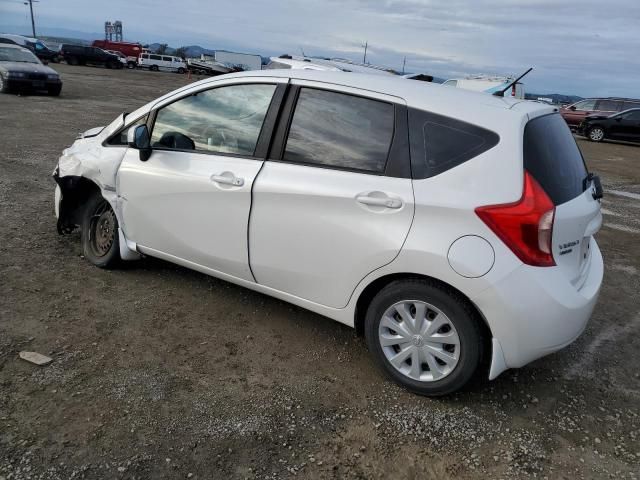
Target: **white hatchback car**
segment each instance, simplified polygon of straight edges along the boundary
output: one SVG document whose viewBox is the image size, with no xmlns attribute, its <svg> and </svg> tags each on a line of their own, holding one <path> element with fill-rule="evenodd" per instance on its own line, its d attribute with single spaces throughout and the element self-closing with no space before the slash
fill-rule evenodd
<svg viewBox="0 0 640 480">
<path fill-rule="evenodd" d="M 97 266 L 107 267 L 148 254 L 282 299 L 351 326 L 363 333 L 374 359 L 389 376 L 413 392 L 426 395 L 442 395 L 463 387 L 476 372 L 494 378 L 506 369 L 518 367 L 570 344 L 584 329 L 595 305 L 603 276 L 603 260 L 594 236 L 601 224 L 599 178 L 589 173 L 565 122 L 553 107 L 386 76 L 297 70 L 274 70 L 224 75 L 185 86 L 113 121 L 109 126 L 86 131 L 60 158 L 55 170 L 57 227 L 62 234 L 80 226 L 84 256 Z"/>
</svg>

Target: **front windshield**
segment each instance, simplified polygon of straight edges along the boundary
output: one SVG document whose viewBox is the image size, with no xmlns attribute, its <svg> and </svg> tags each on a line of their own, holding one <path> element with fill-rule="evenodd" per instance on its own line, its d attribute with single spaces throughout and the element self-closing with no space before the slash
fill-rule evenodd
<svg viewBox="0 0 640 480">
<path fill-rule="evenodd" d="M 38 59 L 34 54 L 29 51 L 23 49 L 13 48 L 6 48 L 0 47 L 0 61 L 22 62 L 29 63 L 40 63 Z"/>
</svg>

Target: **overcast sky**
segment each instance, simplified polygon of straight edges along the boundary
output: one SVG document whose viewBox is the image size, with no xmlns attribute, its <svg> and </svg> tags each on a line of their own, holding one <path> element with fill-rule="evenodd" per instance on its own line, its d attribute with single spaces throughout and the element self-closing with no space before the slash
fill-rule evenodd
<svg viewBox="0 0 640 480">
<path fill-rule="evenodd" d="M 301 47 L 307 55 L 341 56 L 361 61 L 365 39 L 369 44 L 367 61 L 401 70 L 403 57 L 407 56 L 407 71 L 424 72 L 447 78 L 474 73 L 516 74 L 533 65 L 534 70 L 526 82 L 528 92 L 640 97 L 640 0 L 462 0 L 272 0 L 167 1 L 163 0 L 41 0 L 34 4 L 37 32 L 46 34 L 60 28 L 89 33 L 101 33 L 105 20 L 123 20 L 125 40 L 167 43 L 174 47 L 195 44 L 214 49 L 232 49 L 266 55 L 286 53 L 299 54 Z M 30 32 L 28 10 L 22 0 L 0 0 L 0 28 Z"/>
</svg>

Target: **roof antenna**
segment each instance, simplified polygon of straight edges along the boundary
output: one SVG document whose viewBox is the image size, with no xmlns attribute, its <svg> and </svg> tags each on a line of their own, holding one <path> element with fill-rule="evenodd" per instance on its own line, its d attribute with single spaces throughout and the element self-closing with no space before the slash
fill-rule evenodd
<svg viewBox="0 0 640 480">
<path fill-rule="evenodd" d="M 300 48 L 301 53 L 303 57 L 306 57 L 304 51 L 302 47 L 300 45 L 299 49 Z"/>
<path fill-rule="evenodd" d="M 503 89 L 499 91 L 494 92 L 493 95 L 496 96 L 500 97 L 504 97 L 504 93 L 510 88 L 515 85 L 525 76 L 534 69 L 531 67 L 519 77 L 509 84 Z"/>
</svg>

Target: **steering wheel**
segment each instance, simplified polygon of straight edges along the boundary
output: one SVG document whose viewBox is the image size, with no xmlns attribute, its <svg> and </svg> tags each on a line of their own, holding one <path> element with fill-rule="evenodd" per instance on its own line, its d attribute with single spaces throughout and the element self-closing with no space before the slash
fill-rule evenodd
<svg viewBox="0 0 640 480">
<path fill-rule="evenodd" d="M 203 128 L 201 137 L 206 141 L 208 146 L 213 150 L 230 153 L 237 153 L 239 150 L 239 144 L 237 136 L 231 130 L 224 127 L 213 125 L 208 125 Z"/>
</svg>

